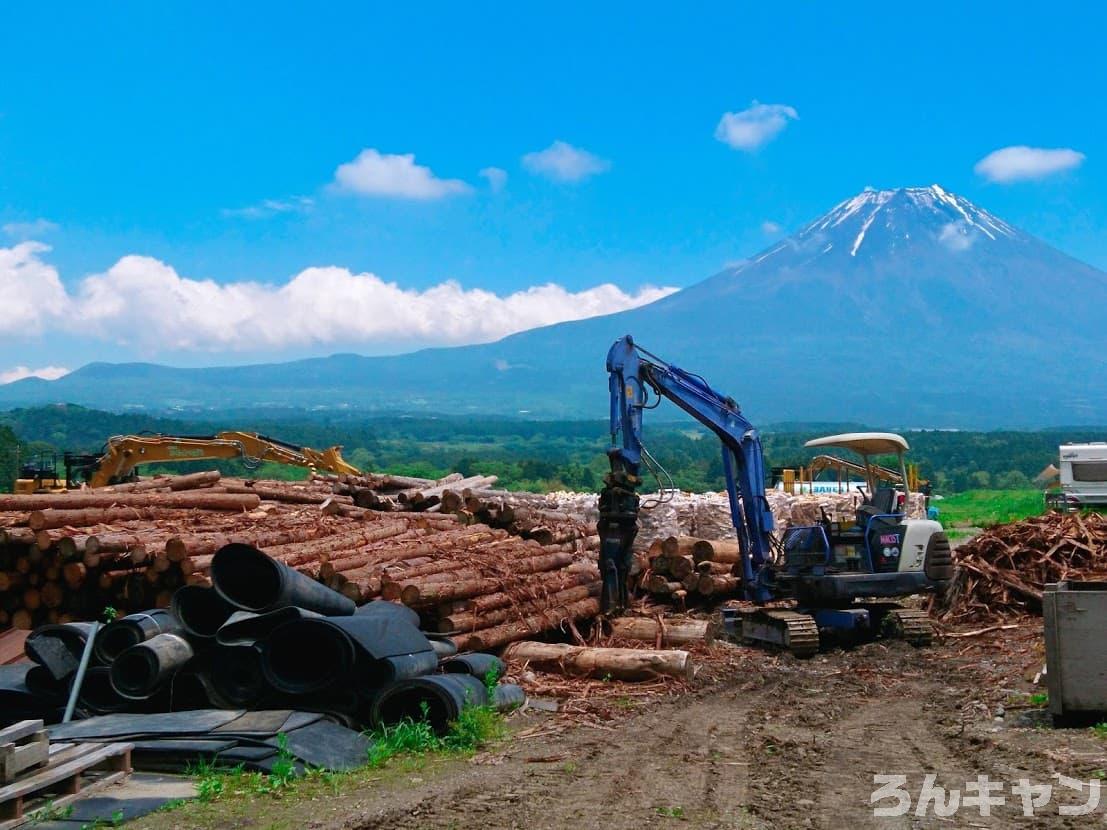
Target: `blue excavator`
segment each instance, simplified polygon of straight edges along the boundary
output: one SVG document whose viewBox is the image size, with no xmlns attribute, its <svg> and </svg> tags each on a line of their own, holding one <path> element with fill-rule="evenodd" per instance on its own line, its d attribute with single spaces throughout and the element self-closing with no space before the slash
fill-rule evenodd
<svg viewBox="0 0 1107 830">
<path fill-rule="evenodd" d="M 673 366 L 642 348 L 628 335 L 615 342 L 607 356 L 610 389 L 612 446 L 608 451 L 610 469 L 599 497 L 600 566 L 603 610 L 610 615 L 621 613 L 629 604 L 628 582 L 641 502 L 639 492 L 645 470 L 660 471 L 643 443 L 642 413 L 667 399 L 712 431 L 721 441 L 722 462 L 732 520 L 741 554 L 737 568 L 749 606 L 738 614 L 741 641 L 786 650 L 800 658 L 817 653 L 821 638 L 853 641 L 874 636 L 897 636 L 917 645 L 929 645 L 934 631 L 926 613 L 894 603 L 894 599 L 942 590 L 952 575 L 951 548 L 941 525 L 930 519 L 910 519 L 898 507 L 910 497 L 891 488 L 878 488 L 875 475 L 853 522 L 833 522 L 825 517 L 816 525 L 790 528 L 780 541 L 775 538 L 773 515 L 766 497 L 766 469 L 759 435 L 733 398 L 715 391 L 703 377 Z M 870 467 L 870 458 L 890 453 L 899 455 L 901 468 L 908 443 L 893 433 L 856 433 L 809 442 L 814 446 L 840 446 L 858 451 Z"/>
</svg>

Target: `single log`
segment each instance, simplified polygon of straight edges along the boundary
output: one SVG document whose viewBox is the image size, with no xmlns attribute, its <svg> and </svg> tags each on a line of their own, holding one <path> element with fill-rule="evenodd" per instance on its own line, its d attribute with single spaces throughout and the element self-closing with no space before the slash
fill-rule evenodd
<svg viewBox="0 0 1107 830">
<path fill-rule="evenodd" d="M 665 555 L 670 557 L 685 556 L 691 556 L 695 545 L 700 540 L 695 537 L 681 536 L 671 536 L 663 540 L 662 546 L 662 550 Z"/>
<path fill-rule="evenodd" d="M 35 544 L 36 538 L 35 529 L 28 527 L 13 527 L 4 529 L 0 542 L 9 545 L 31 545 Z"/>
<path fill-rule="evenodd" d="M 253 510 L 261 503 L 257 492 L 237 493 L 209 493 L 202 491 L 176 493 L 120 494 L 93 491 L 89 492 L 53 494 L 0 494 L 0 511 L 27 511 L 51 509 L 82 509 L 115 507 L 119 506 L 138 507 L 190 508 L 219 511 L 234 511 Z"/>
<path fill-rule="evenodd" d="M 674 591 L 682 588 L 682 583 L 678 581 L 669 581 L 665 575 L 655 573 L 650 576 L 646 584 L 646 590 L 652 594 L 663 595 L 669 595 Z"/>
<path fill-rule="evenodd" d="M 520 620 L 467 634 L 450 638 L 462 650 L 486 650 L 529 637 L 558 627 L 566 622 L 595 617 L 600 613 L 600 601 L 594 598 L 590 598 L 524 617 Z"/>
<path fill-rule="evenodd" d="M 700 540 L 693 546 L 692 555 L 696 563 L 707 561 L 713 561 L 733 564 L 741 561 L 740 549 L 736 540 Z"/>
<path fill-rule="evenodd" d="M 253 494 L 263 500 L 291 504 L 315 504 L 320 505 L 330 500 L 338 500 L 352 504 L 352 500 L 344 496 L 332 495 L 300 489 L 232 484 L 225 484 L 224 488 L 228 494 L 242 495 Z"/>
<path fill-rule="evenodd" d="M 166 553 L 172 561 L 179 561 L 186 557 L 210 557 L 219 549 L 230 543 L 244 543 L 262 549 L 298 542 L 304 542 L 318 538 L 326 529 L 313 524 L 305 527 L 282 528 L 264 532 L 247 531 L 232 533 L 216 533 L 185 535 L 176 536 L 167 540 L 165 546 Z"/>
<path fill-rule="evenodd" d="M 650 617 L 620 617 L 611 620 L 612 634 L 622 639 L 633 640 L 652 644 L 656 647 L 692 643 L 712 644 L 717 633 L 715 626 L 708 620 L 658 619 Z"/>
<path fill-rule="evenodd" d="M 191 515 L 186 511 L 161 508 L 147 508 L 118 507 L 114 508 L 97 508 L 73 510 L 49 509 L 32 511 L 28 516 L 28 527 L 34 530 L 45 530 L 70 527 L 75 528 L 88 527 L 101 524 L 111 524 L 121 522 L 181 519 Z"/>
<path fill-rule="evenodd" d="M 221 476 L 220 471 L 206 471 L 172 477 L 169 481 L 169 487 L 171 491 L 181 491 L 204 487 L 212 485 L 220 480 Z"/>
<path fill-rule="evenodd" d="M 695 565 L 697 573 L 708 575 L 730 575 L 732 572 L 732 565 L 724 562 L 706 561 L 702 561 Z"/>
<path fill-rule="evenodd" d="M 695 564 L 690 555 L 667 555 L 667 571 L 670 576 L 678 580 L 682 580 L 694 572 Z"/>
<path fill-rule="evenodd" d="M 699 576 L 698 591 L 705 595 L 721 595 L 735 593 L 741 589 L 742 581 L 740 577 L 731 575 L 724 575 L 708 574 Z"/>
<path fill-rule="evenodd" d="M 507 661 L 526 664 L 538 670 L 573 676 L 606 677 L 632 681 L 653 679 L 660 675 L 670 676 L 691 682 L 695 673 L 695 667 L 689 652 L 677 650 L 671 651 L 617 648 L 599 648 L 532 642 L 517 642 L 505 649 L 502 657 Z"/>
</svg>

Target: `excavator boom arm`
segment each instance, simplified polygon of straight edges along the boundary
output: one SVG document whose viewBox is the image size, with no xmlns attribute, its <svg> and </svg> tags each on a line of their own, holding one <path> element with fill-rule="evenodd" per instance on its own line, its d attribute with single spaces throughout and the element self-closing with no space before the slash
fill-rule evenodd
<svg viewBox="0 0 1107 830">
<path fill-rule="evenodd" d="M 636 491 L 641 482 L 640 468 L 648 456 L 642 442 L 642 413 L 647 404 L 648 390 L 668 399 L 712 431 L 722 443 L 723 465 L 733 524 L 742 554 L 743 579 L 748 598 L 764 602 L 770 595 L 762 577 L 771 577 L 771 533 L 775 524 L 765 493 L 764 460 L 759 435 L 732 398 L 720 394 L 700 377 L 659 360 L 635 345 L 630 335 L 614 343 L 607 357 L 611 403 L 612 448 L 608 452 L 611 468 L 600 497 L 601 575 L 604 579 L 603 602 L 606 609 L 624 608 L 628 600 L 626 582 L 633 540 L 637 530 L 638 498 Z"/>
<path fill-rule="evenodd" d="M 224 431 L 212 436 L 133 435 L 112 437 L 107 443 L 104 453 L 88 473 L 88 484 L 93 487 L 104 486 L 128 478 L 139 464 L 241 458 L 252 464 L 259 464 L 266 461 L 342 474 L 359 475 L 360 471 L 341 457 L 341 447 L 334 446 L 322 451 L 290 444 L 258 434 L 238 431 Z"/>
</svg>

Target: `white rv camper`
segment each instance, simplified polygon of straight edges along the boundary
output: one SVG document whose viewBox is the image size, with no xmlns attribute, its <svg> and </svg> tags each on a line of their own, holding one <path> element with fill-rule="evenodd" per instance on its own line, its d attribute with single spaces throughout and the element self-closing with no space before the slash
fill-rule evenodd
<svg viewBox="0 0 1107 830">
<path fill-rule="evenodd" d="M 1077 444 L 1065 444 L 1060 446 L 1060 472 L 1059 477 L 1063 498 L 1067 506 L 1074 508 L 1089 505 L 1107 505 L 1107 441 Z"/>
</svg>

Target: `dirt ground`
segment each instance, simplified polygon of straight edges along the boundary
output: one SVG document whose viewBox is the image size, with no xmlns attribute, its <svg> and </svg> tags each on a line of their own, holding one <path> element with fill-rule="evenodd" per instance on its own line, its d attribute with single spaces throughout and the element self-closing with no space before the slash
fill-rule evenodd
<svg viewBox="0 0 1107 830">
<path fill-rule="evenodd" d="M 312 802 L 258 803 L 213 825 L 211 809 L 174 811 L 139 823 L 146 827 L 296 827 L 350 830 L 389 829 L 544 828 L 785 828 L 1076 827 L 1107 818 L 1107 800 L 1093 816 L 1062 816 L 1059 805 L 1086 803 L 1089 791 L 1060 793 L 1028 818 L 1010 786 L 1018 779 L 1057 786 L 1056 772 L 1085 781 L 1105 775 L 1107 742 L 1088 729 L 1055 730 L 1029 699 L 1031 677 L 1043 666 L 1040 621 L 1027 620 L 1016 629 L 969 637 L 952 637 L 926 650 L 895 642 L 879 642 L 802 661 L 735 646 L 716 645 L 723 659 L 697 688 L 643 703 L 632 696 L 613 698 L 620 705 L 595 707 L 601 718 L 589 724 L 565 724 L 565 716 L 531 712 L 511 719 L 518 736 L 471 760 L 434 763 L 383 776 Z M 983 774 L 1004 784 L 1005 803 L 982 815 L 979 806 L 964 806 L 952 817 L 940 816 L 929 806 L 916 815 L 919 791 L 926 773 L 936 773 L 936 784 L 968 794 L 965 784 Z M 876 817 L 871 802 L 874 774 L 904 774 L 912 812 L 902 817 Z M 894 797 L 875 806 L 895 806 Z"/>
</svg>

